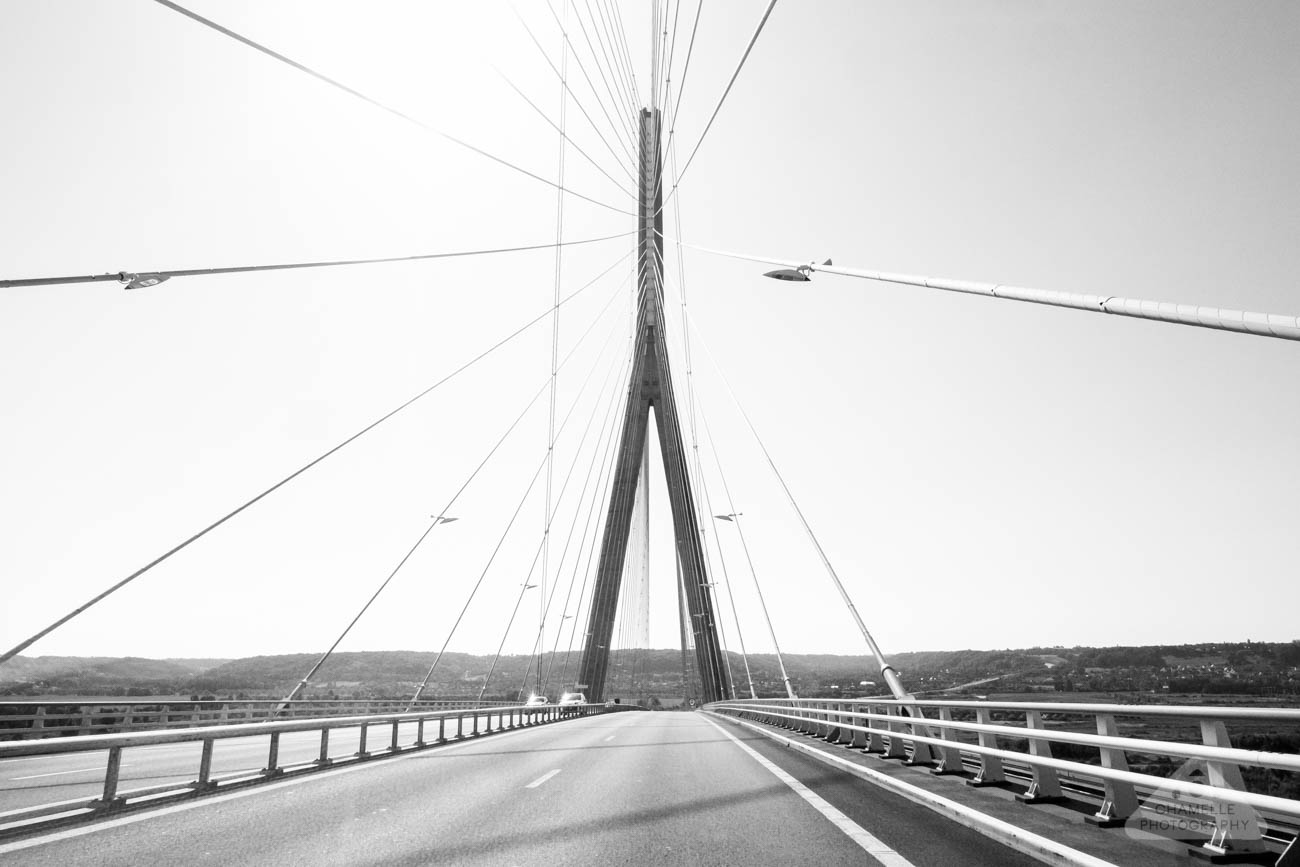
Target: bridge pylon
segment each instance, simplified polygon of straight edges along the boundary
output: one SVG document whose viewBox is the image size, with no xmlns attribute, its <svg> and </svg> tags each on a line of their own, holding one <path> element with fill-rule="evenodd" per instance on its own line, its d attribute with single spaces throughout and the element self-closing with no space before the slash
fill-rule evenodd
<svg viewBox="0 0 1300 867">
<path fill-rule="evenodd" d="M 603 700 L 611 642 L 640 470 L 648 446 L 649 411 L 653 409 L 670 501 L 681 590 L 689 617 L 703 700 L 712 701 L 730 698 L 731 690 L 716 625 L 696 507 L 692 497 L 687 459 L 672 385 L 667 344 L 664 331 L 662 247 L 661 119 L 658 109 L 643 109 L 640 115 L 640 165 L 638 215 L 638 307 L 629 390 L 610 495 L 578 683 L 591 701 Z"/>
</svg>

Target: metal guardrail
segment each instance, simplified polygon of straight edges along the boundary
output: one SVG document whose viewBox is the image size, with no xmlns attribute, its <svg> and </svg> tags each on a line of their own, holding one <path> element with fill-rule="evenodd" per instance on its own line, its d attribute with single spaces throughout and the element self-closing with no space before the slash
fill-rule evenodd
<svg viewBox="0 0 1300 867">
<path fill-rule="evenodd" d="M 1016 798 L 1027 803 L 1065 799 L 1062 777 L 1094 781 L 1104 790 L 1101 806 L 1088 820 L 1100 826 L 1159 827 L 1202 833 L 1209 838 L 1199 848 L 1207 854 L 1223 856 L 1266 852 L 1258 811 L 1292 820 L 1300 819 L 1300 801 L 1247 791 L 1241 767 L 1259 767 L 1300 774 L 1300 755 L 1232 748 L 1226 721 L 1300 724 L 1300 709 L 874 699 L 840 700 L 771 699 L 727 701 L 707 705 L 705 709 L 788 729 L 912 764 L 931 765 L 933 774 L 967 774 L 966 760 L 976 768 L 971 786 L 1006 784 L 1006 763 L 1026 765 L 1030 774 L 1027 790 Z M 1117 718 L 1181 719 L 1200 728 L 1200 743 L 1120 736 Z M 1129 770 L 1129 753 L 1184 760 L 1184 768 L 1203 772 L 1205 782 Z M 1052 756 L 1052 743 L 1097 749 L 1100 766 Z M 1049 717 L 1086 718 L 1095 728 L 1096 734 L 1048 727 Z M 1025 750 L 1010 749 L 1010 740 L 1027 745 Z M 1022 724 L 1010 724 L 1007 718 L 1022 720 Z M 1293 840 L 1287 852 L 1300 848 Z"/>
<path fill-rule="evenodd" d="M 0 740 L 39 738 L 245 723 L 261 720 L 392 713 L 414 710 L 447 710 L 494 706 L 509 706 L 511 702 L 497 701 L 477 702 L 471 699 L 421 700 L 412 707 L 406 699 L 311 700 L 219 700 L 171 701 L 151 699 L 116 701 L 0 702 Z"/>
<path fill-rule="evenodd" d="M 150 805 L 205 793 L 231 785 L 255 783 L 332 766 L 399 754 L 468 738 L 594 714 L 635 708 L 591 704 L 577 705 L 506 706 L 328 717 L 220 725 L 192 728 L 50 738 L 0 743 L 0 759 L 107 751 L 107 758 L 101 793 L 97 797 L 0 812 L 0 833 L 30 830 L 42 819 L 63 820 L 95 816 L 148 798 Z M 201 748 L 195 780 L 123 791 L 118 789 L 123 751 L 152 745 L 200 742 Z M 259 771 L 213 776 L 212 763 L 215 743 L 219 740 L 264 736 L 268 737 L 266 765 Z M 281 764 L 279 756 L 280 736 L 296 732 L 320 732 L 319 758 L 294 765 Z M 360 728 L 359 751 L 347 757 L 331 757 L 328 750 L 331 730 Z M 379 727 L 390 728 L 387 745 L 373 752 L 368 748 L 370 731 Z M 401 744 L 401 726 L 415 724 L 414 741 Z M 437 734 L 426 739 L 426 730 L 436 723 Z"/>
</svg>

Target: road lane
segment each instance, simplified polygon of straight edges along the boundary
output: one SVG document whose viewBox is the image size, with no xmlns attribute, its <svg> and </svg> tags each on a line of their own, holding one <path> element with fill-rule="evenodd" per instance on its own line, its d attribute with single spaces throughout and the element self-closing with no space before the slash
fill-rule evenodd
<svg viewBox="0 0 1300 867">
<path fill-rule="evenodd" d="M 0 845 L 0 857 L 15 857 L 30 865 L 174 863 L 247 864 L 574 864 L 802 864 L 814 859 L 819 865 L 876 863 L 853 838 L 698 713 L 618 713 L 536 727 L 234 792 L 59 834 Z M 925 859 L 909 857 L 910 837 L 868 827 L 886 793 L 824 768 L 791 767 L 789 751 L 774 750 L 761 737 L 730 726 L 727 730 L 815 791 L 837 789 L 826 799 L 914 864 L 1034 864 L 962 828 L 925 815 L 911 837 L 927 837 Z M 871 811 L 844 809 L 844 785 L 853 799 L 873 802 Z"/>
</svg>

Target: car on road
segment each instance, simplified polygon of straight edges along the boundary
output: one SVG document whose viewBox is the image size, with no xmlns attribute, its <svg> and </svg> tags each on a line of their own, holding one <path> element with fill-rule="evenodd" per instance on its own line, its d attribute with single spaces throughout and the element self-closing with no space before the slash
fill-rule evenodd
<svg viewBox="0 0 1300 867">
<path fill-rule="evenodd" d="M 550 704 L 547 696 L 543 695 L 530 695 L 525 704 L 525 706 L 542 706 Z"/>
<path fill-rule="evenodd" d="M 567 706 L 584 705 L 588 703 L 585 694 L 580 692 L 572 693 L 566 692 L 561 697 L 558 703 L 562 706 Z"/>
</svg>

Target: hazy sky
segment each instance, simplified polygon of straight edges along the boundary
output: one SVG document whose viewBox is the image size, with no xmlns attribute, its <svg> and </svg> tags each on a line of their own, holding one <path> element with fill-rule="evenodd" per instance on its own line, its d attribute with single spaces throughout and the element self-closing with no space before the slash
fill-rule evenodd
<svg viewBox="0 0 1300 867">
<path fill-rule="evenodd" d="M 823 275 L 804 285 L 763 280 L 760 265 L 685 252 L 689 307 L 707 346 L 693 342 L 694 378 L 783 650 L 863 652 L 863 644 L 723 386 L 710 352 L 738 395 L 884 650 L 1295 639 L 1300 345 Z M 784 2 L 776 10 L 676 196 L 684 240 L 705 246 L 838 265 L 1300 314 L 1300 7 L 1290 2 Z M 476 259 L 186 279 L 127 294 L 114 283 L 0 290 L 0 645 L 11 646 L 361 428 L 549 307 L 555 256 L 544 251 Z M 555 191 L 344 94 L 147 0 L 6 0 L 0 4 L 0 278 L 355 258 L 544 243 L 555 238 Z M 33 647 L 32 654 L 223 656 L 324 650 L 549 377 L 550 330 L 545 323 Z M 190 1 L 189 7 L 407 113 L 550 179 L 557 174 L 558 136 L 504 81 L 509 79 L 558 120 L 559 84 L 506 3 Z M 438 649 L 547 450 L 545 395 L 425 542 L 342 649 Z M 552 535 L 553 636 L 575 560 L 593 489 L 577 503 L 606 407 L 623 383 L 631 295 L 629 259 L 561 310 L 562 355 L 596 322 L 560 375 L 559 415 L 578 405 L 556 448 L 555 490 L 575 465 Z M 718 0 L 704 5 L 676 131 L 679 161 L 692 149 L 766 3 Z M 451 649 L 494 651 L 542 537 L 540 480 L 487 574 Z M 658 476 L 652 491 L 652 645 L 676 644 L 667 497 Z M 569 135 L 629 190 L 622 148 L 572 61 L 570 84 L 609 141 L 609 150 L 570 101 Z M 716 524 L 749 650 L 770 650 L 734 525 Z M 562 291 L 575 291 L 632 249 L 628 239 L 567 250 Z M 566 239 L 632 231 L 633 218 L 570 197 L 564 209 Z M 566 177 L 573 189 L 625 209 L 634 200 L 570 149 Z M 648 86 L 649 3 L 621 2 L 642 103 Z M 517 9 L 558 64 L 560 32 L 544 3 L 522 0 Z M 532 647 L 537 604 L 529 594 L 506 650 Z M 729 512 L 712 451 L 702 443 L 713 512 Z M 681 346 L 676 252 L 670 250 L 668 300 L 676 348 Z M 679 80 L 693 2 L 686 0 L 676 56 Z M 576 514 L 578 527 L 567 558 L 558 555 Z"/>
</svg>

